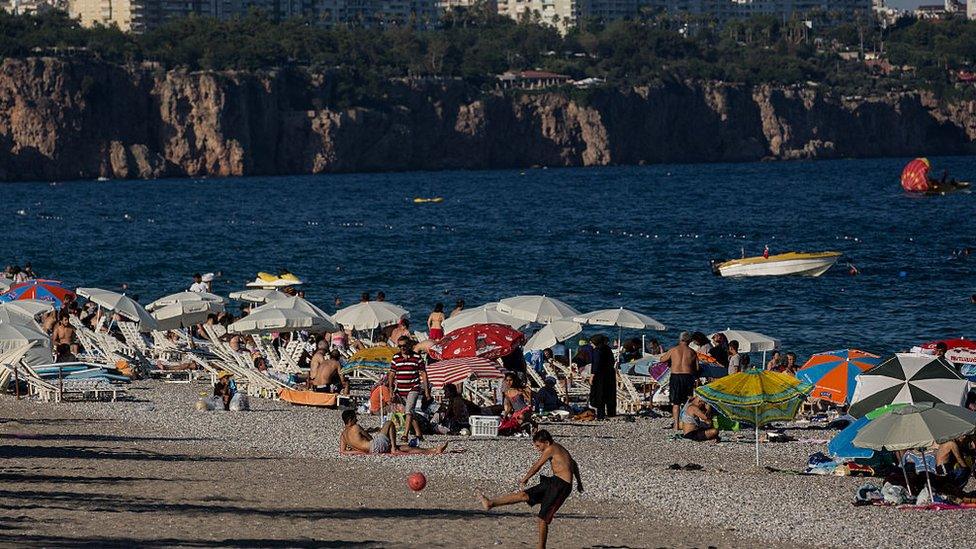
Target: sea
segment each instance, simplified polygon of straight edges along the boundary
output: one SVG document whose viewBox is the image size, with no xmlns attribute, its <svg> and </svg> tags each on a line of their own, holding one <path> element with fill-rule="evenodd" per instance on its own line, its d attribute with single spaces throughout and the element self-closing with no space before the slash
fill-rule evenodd
<svg viewBox="0 0 976 549">
<path fill-rule="evenodd" d="M 909 158 L 888 159 L 589 168 L 354 174 L 303 176 L 4 184 L 1 218 L 4 264 L 31 262 L 37 274 L 73 285 L 125 290 L 143 303 L 190 286 L 192 273 L 219 272 L 213 289 L 222 295 L 241 288 L 260 271 L 290 270 L 306 280 L 307 298 L 329 311 L 358 301 L 360 293 L 383 291 L 387 299 L 408 309 L 419 326 L 438 301 L 449 311 L 458 298 L 470 307 L 520 294 L 543 294 L 561 299 L 581 311 L 625 307 L 646 313 L 668 326 L 668 331 L 643 334 L 671 344 L 682 330 L 709 332 L 730 328 L 755 331 L 780 339 L 783 349 L 805 355 L 849 347 L 884 353 L 905 350 L 921 342 L 948 337 L 975 337 L 976 195 L 959 193 L 945 196 L 909 196 L 899 188 L 899 173 Z M 772 254 L 790 251 L 840 251 L 845 256 L 820 278 L 720 278 L 711 272 L 709 260 L 760 255 L 767 244 Z M 976 157 L 931 158 L 935 170 L 966 179 L 976 176 Z M 441 203 L 414 204 L 415 197 L 444 197 Z M 861 274 L 850 275 L 848 264 L 854 264 Z"/>
</svg>

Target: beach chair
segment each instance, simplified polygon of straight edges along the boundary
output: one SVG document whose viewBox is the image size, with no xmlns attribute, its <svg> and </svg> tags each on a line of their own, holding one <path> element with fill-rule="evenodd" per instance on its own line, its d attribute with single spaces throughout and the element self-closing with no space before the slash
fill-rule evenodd
<svg viewBox="0 0 976 549">
<path fill-rule="evenodd" d="M 530 386 L 536 389 L 542 388 L 544 385 L 544 381 L 542 377 L 537 373 L 533 367 L 527 367 L 526 370 L 527 376 Z"/>
<path fill-rule="evenodd" d="M 90 360 L 107 364 L 112 360 L 102 349 L 94 332 L 87 327 L 80 319 L 72 315 L 69 315 L 69 322 L 73 327 L 86 354 Z"/>
<path fill-rule="evenodd" d="M 640 394 L 636 389 L 628 377 L 617 370 L 617 381 L 616 385 L 617 395 L 617 412 L 622 414 L 635 413 L 641 408 L 641 399 Z"/>
<path fill-rule="evenodd" d="M 7 371 L 6 379 L 14 379 L 25 382 L 28 386 L 28 395 L 36 397 L 43 401 L 60 402 L 66 400 L 101 400 L 105 397 L 109 397 L 113 401 L 127 394 L 125 388 L 102 379 L 95 378 L 85 379 L 70 379 L 66 378 L 56 382 L 45 380 L 30 366 L 23 361 L 23 357 L 36 342 L 30 342 L 5 358 L 6 362 L 0 363 L 0 368 Z M 11 364 L 11 358 L 15 356 L 20 353 L 15 362 Z"/>
<path fill-rule="evenodd" d="M 137 323 L 133 322 L 118 322 L 117 326 L 127 345 L 144 355 L 148 355 L 150 350 L 144 337 L 140 332 Z"/>
<path fill-rule="evenodd" d="M 305 343 L 297 339 L 292 339 L 286 346 L 280 355 L 279 364 L 279 370 L 288 373 L 297 373 L 301 372 L 301 368 L 299 367 L 298 363 L 304 351 Z"/>
<path fill-rule="evenodd" d="M 244 387 L 247 395 L 261 398 L 278 399 L 278 389 L 283 388 L 291 388 L 288 384 L 267 375 L 255 369 L 249 358 L 231 349 L 228 344 L 220 339 L 213 327 L 204 325 L 205 332 L 211 340 L 211 349 L 220 359 L 219 366 L 233 374 L 238 385 Z"/>
</svg>

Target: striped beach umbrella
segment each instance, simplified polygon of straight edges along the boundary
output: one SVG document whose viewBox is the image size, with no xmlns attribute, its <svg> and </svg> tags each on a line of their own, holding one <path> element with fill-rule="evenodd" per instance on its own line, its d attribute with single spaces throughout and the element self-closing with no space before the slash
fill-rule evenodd
<svg viewBox="0 0 976 549">
<path fill-rule="evenodd" d="M 395 348 L 386 346 L 377 346 L 360 350 L 351 356 L 345 363 L 342 368 L 342 372 L 348 372 L 356 370 L 368 370 L 381 372 L 385 372 L 389 370 L 392 362 L 393 356 L 399 351 Z"/>
<path fill-rule="evenodd" d="M 696 389 L 695 393 L 718 410 L 723 415 L 734 421 L 754 424 L 756 434 L 756 464 L 759 465 L 758 427 L 777 421 L 786 421 L 794 418 L 800 405 L 812 387 L 810 384 L 802 382 L 795 377 L 784 373 L 755 369 L 746 371 L 723 377 Z"/>
<path fill-rule="evenodd" d="M 851 400 L 850 415 L 860 417 L 875 409 L 888 404 L 899 403 L 911 404 L 919 402 L 942 402 L 958 406 L 963 404 L 969 389 L 969 382 L 948 362 L 929 355 L 899 353 L 884 361 L 879 365 L 859 375 L 854 393 Z"/>
<path fill-rule="evenodd" d="M 18 300 L 25 300 L 30 299 L 50 302 L 56 309 L 60 309 L 63 303 L 66 298 L 73 300 L 76 297 L 74 292 L 62 286 L 60 281 L 43 279 L 37 279 L 11 285 L 7 291 L 0 296 L 0 300 L 7 302 Z"/>
<path fill-rule="evenodd" d="M 849 404 L 857 382 L 857 375 L 879 365 L 882 357 L 867 352 L 855 349 L 844 349 L 814 354 L 796 374 L 798 378 L 815 386 L 810 395 L 815 398 L 829 401 L 839 405 Z"/>
<path fill-rule="evenodd" d="M 495 361 L 479 357 L 468 357 L 435 362 L 430 364 L 426 367 L 428 380 L 434 388 L 442 388 L 448 384 L 461 382 L 472 378 L 481 379 L 501 379 L 505 374 Z"/>
</svg>

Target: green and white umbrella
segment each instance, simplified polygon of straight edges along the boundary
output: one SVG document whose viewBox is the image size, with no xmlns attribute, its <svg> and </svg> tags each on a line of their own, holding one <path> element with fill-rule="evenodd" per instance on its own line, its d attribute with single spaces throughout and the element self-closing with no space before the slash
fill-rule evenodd
<svg viewBox="0 0 976 549">
<path fill-rule="evenodd" d="M 944 360 L 928 355 L 905 353 L 899 353 L 887 359 L 877 366 L 858 375 L 849 413 L 855 417 L 861 417 L 873 410 L 888 404 L 902 403 L 909 404 L 924 402 L 941 402 L 954 405 L 963 405 L 969 389 L 968 380 L 959 374 L 953 366 Z"/>
<path fill-rule="evenodd" d="M 580 315 L 579 311 L 560 300 L 543 295 L 523 295 L 502 299 L 497 306 L 498 311 L 532 322 L 541 323 L 549 323 L 555 320 L 564 319 Z"/>
<path fill-rule="evenodd" d="M 943 403 L 921 402 L 892 410 L 871 421 L 860 430 L 853 440 L 853 446 L 869 449 L 895 451 L 899 450 L 922 449 L 924 458 L 925 448 L 971 434 L 976 430 L 976 412 L 961 407 Z M 930 494 L 933 493 L 927 469 L 926 476 Z"/>
<path fill-rule="evenodd" d="M 127 319 L 138 323 L 140 331 L 147 332 L 158 328 L 156 320 L 146 311 L 144 307 L 129 297 L 116 292 L 95 288 L 78 288 L 76 291 L 77 295 L 83 297 L 96 304 L 103 309 L 118 314 Z"/>
</svg>

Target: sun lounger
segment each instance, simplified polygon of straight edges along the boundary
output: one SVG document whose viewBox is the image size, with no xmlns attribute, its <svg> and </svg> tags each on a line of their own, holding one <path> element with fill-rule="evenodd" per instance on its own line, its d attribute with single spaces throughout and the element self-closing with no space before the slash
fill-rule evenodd
<svg viewBox="0 0 976 549">
<path fill-rule="evenodd" d="M 32 368 L 23 362 L 22 355 L 14 364 L 8 363 L 0 363 L 0 367 L 8 372 L 8 379 L 13 379 L 24 382 L 28 385 L 28 395 L 37 397 L 43 401 L 60 402 L 66 400 L 101 400 L 108 397 L 113 401 L 127 394 L 125 388 L 117 384 L 111 383 L 103 378 L 75 379 L 65 378 L 54 381 L 50 381 L 43 378 Z M 23 347 L 23 354 L 27 352 L 34 344 L 33 342 Z"/>
</svg>

